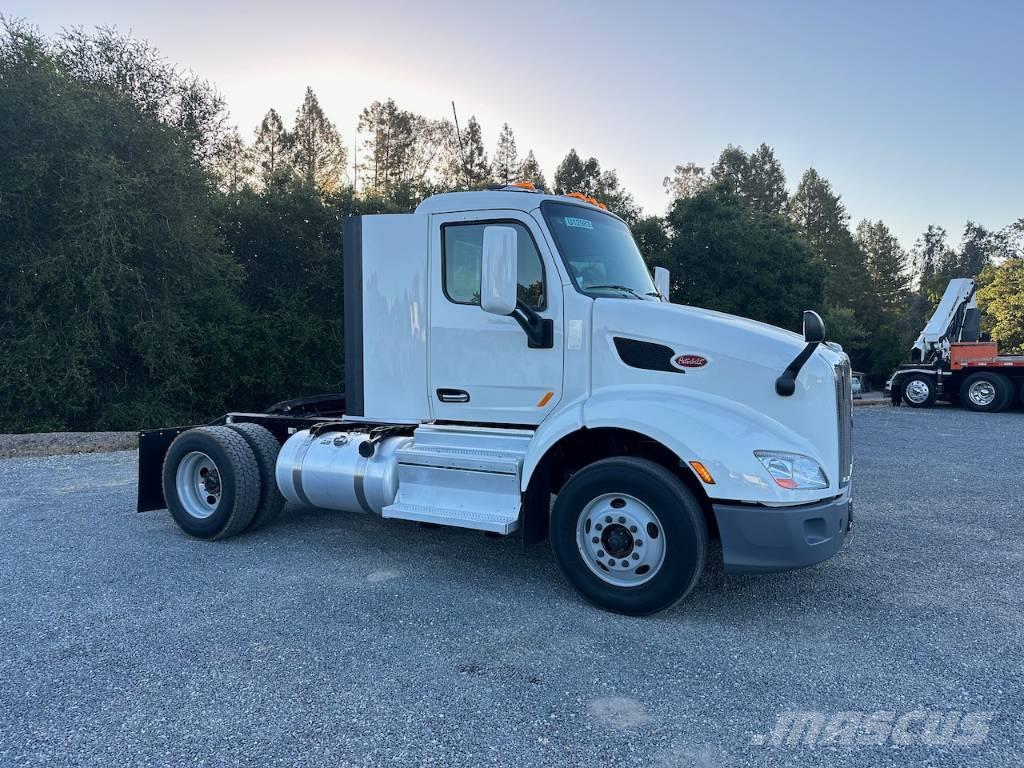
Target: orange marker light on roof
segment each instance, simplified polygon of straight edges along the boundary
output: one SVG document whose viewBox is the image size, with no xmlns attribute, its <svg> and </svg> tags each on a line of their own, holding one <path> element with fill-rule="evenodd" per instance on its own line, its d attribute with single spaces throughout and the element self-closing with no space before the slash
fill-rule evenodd
<svg viewBox="0 0 1024 768">
<path fill-rule="evenodd" d="M 510 186 L 525 189 L 532 191 L 536 191 L 535 185 L 531 182 L 517 182 L 509 185 Z"/>
<path fill-rule="evenodd" d="M 561 196 L 580 200 L 603 210 L 607 210 L 607 206 L 596 199 L 579 192 L 570 192 Z"/>
</svg>

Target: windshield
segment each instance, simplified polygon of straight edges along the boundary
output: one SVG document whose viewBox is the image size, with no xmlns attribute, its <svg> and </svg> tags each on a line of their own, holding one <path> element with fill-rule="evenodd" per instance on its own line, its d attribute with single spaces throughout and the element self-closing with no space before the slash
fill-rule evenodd
<svg viewBox="0 0 1024 768">
<path fill-rule="evenodd" d="M 628 297 L 651 300 L 659 297 L 647 268 L 627 226 L 620 220 L 599 210 L 573 204 L 548 201 L 542 204 L 541 209 L 549 229 L 578 289 L 591 295 Z"/>
</svg>

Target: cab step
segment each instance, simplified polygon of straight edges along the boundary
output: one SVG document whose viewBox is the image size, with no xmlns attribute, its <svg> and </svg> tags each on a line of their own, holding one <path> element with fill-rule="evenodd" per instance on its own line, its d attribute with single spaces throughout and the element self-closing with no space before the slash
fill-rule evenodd
<svg viewBox="0 0 1024 768">
<path fill-rule="evenodd" d="M 383 518 L 401 519 L 480 530 L 506 535 L 518 529 L 521 500 L 520 483 L 523 458 L 533 433 L 528 430 L 507 430 L 492 428 L 426 425 L 416 429 L 412 446 L 398 451 L 399 489 L 395 503 L 383 509 Z"/>
</svg>

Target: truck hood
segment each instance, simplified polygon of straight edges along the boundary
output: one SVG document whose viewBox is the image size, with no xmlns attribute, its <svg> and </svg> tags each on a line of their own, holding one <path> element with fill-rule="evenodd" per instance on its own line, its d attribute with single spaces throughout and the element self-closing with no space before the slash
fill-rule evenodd
<svg viewBox="0 0 1024 768">
<path fill-rule="evenodd" d="M 681 396 L 716 404 L 765 425 L 781 437 L 776 445 L 760 445 L 753 448 L 768 450 L 791 450 L 810 455 L 822 464 L 830 478 L 837 476 L 838 454 L 836 376 L 835 367 L 846 358 L 840 347 L 821 344 L 800 371 L 793 396 L 783 397 L 775 392 L 775 381 L 806 345 L 801 334 L 733 315 L 681 305 L 647 301 L 601 298 L 593 303 L 593 393 L 612 387 L 667 387 Z M 631 365 L 619 354 L 616 339 L 628 339 L 671 348 L 671 352 L 650 346 L 651 364 Z M 694 356 L 692 367 L 664 364 L 685 355 Z"/>
</svg>

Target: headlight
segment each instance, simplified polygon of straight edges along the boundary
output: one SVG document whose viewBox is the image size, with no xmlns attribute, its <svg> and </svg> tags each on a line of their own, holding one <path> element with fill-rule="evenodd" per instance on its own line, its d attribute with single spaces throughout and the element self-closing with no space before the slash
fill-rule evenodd
<svg viewBox="0 0 1024 768">
<path fill-rule="evenodd" d="M 828 487 L 828 480 L 820 465 L 810 457 L 793 453 L 770 451 L 754 451 L 755 455 L 780 487 L 788 489 L 824 489 Z"/>
</svg>

